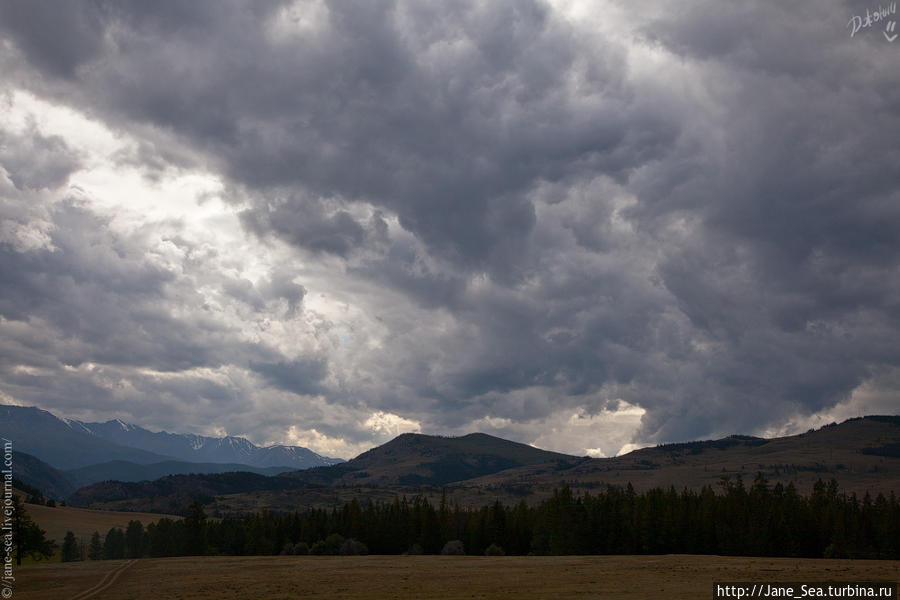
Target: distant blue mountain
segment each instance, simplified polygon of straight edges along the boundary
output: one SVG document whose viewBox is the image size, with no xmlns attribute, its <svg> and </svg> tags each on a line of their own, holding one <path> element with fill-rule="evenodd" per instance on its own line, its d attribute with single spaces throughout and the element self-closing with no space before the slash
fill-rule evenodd
<svg viewBox="0 0 900 600">
<path fill-rule="evenodd" d="M 72 420 L 67 421 L 70 426 L 116 444 L 172 457 L 180 461 L 214 463 L 238 463 L 260 468 L 279 467 L 285 470 L 327 466 L 344 462 L 340 459 L 324 457 L 304 447 L 278 445 L 259 447 L 242 437 L 229 436 L 218 438 L 189 434 L 180 434 L 165 432 L 152 432 L 136 425 L 128 424 L 117 419 L 101 423 L 88 423 Z"/>
<path fill-rule="evenodd" d="M 33 407 L 24 407 L 0 405 L 0 436 L 12 441 L 14 450 L 29 454 L 61 470 L 73 469 L 112 460 L 122 460 L 140 464 L 149 464 L 171 459 L 171 457 L 142 449 L 118 444 L 75 427 L 46 411 Z"/>
<path fill-rule="evenodd" d="M 249 470 L 257 472 L 271 472 L 270 466 L 283 470 L 296 470 L 341 463 L 341 459 L 323 457 L 304 447 L 276 445 L 260 448 L 244 438 L 229 436 L 221 438 L 163 432 L 155 433 L 138 426 L 114 420 L 103 423 L 91 423 L 61 419 L 46 411 L 33 407 L 0 405 L 0 436 L 13 441 L 14 450 L 31 455 L 62 471 L 69 471 L 116 461 L 145 465 L 167 463 L 176 470 L 167 474 L 184 473 L 187 468 L 174 464 L 179 462 L 228 464 L 229 468 L 245 465 L 255 468 Z"/>
</svg>

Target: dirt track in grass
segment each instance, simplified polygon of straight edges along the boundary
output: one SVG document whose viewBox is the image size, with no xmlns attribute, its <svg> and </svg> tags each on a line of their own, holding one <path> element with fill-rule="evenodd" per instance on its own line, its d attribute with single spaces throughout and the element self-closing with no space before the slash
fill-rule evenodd
<svg viewBox="0 0 900 600">
<path fill-rule="evenodd" d="M 518 557 L 369 556 L 365 557 L 193 557 L 140 560 L 122 572 L 97 598 L 108 600 L 175 599 L 208 600 L 286 600 L 298 598 L 362 599 L 488 599 L 499 598 L 560 600 L 570 598 L 639 599 L 711 599 L 713 581 L 795 582 L 804 581 L 900 581 L 900 561 L 867 561 L 753 558 L 672 555 L 668 556 Z M 125 561 L 33 565 L 17 569 L 16 600 L 65 600 L 77 597 L 123 566 Z"/>
</svg>

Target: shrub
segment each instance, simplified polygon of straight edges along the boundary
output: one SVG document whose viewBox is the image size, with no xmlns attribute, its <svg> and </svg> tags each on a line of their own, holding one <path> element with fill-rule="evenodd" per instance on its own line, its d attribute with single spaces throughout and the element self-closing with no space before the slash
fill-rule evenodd
<svg viewBox="0 0 900 600">
<path fill-rule="evenodd" d="M 325 547 L 325 553 L 329 555 L 338 555 L 345 540 L 345 538 L 339 534 L 333 533 L 326 537 L 324 541 Z"/>
<path fill-rule="evenodd" d="M 304 556 L 309 554 L 310 550 L 307 544 L 301 541 L 294 545 L 292 552 L 292 554 L 300 556 Z"/>
<path fill-rule="evenodd" d="M 502 547 L 496 544 L 497 543 L 493 543 L 485 549 L 485 553 L 484 551 L 485 556 L 505 556 L 505 552 Z"/>
<path fill-rule="evenodd" d="M 465 555 L 464 545 L 461 540 L 451 540 L 446 543 L 443 548 L 441 552 L 442 555 Z"/>
<path fill-rule="evenodd" d="M 327 536 L 324 540 L 320 540 L 315 543 L 310 550 L 310 554 L 321 555 L 338 555 L 345 541 L 345 538 L 339 534 L 334 533 Z"/>
<path fill-rule="evenodd" d="M 344 541 L 341 545 L 339 551 L 340 555 L 364 555 L 368 554 L 368 547 L 363 543 L 352 538 Z"/>
<path fill-rule="evenodd" d="M 424 550 L 423 550 L 422 546 L 415 542 L 406 552 L 407 555 L 420 555 L 424 554 Z"/>
</svg>

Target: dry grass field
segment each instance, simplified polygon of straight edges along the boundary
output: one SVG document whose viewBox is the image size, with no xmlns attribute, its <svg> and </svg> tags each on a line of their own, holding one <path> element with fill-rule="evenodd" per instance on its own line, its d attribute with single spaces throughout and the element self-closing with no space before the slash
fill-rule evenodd
<svg viewBox="0 0 900 600">
<path fill-rule="evenodd" d="M 53 600 L 101 598 L 107 600 L 171 599 L 176 600 L 292 600 L 297 598 L 362 599 L 476 599 L 513 598 L 517 600 L 585 598 L 624 599 L 711 599 L 713 581 L 797 582 L 802 581 L 900 581 L 900 561 L 861 561 L 810 559 L 782 559 L 671 555 L 667 556 L 513 557 L 381 556 L 351 557 L 194 557 L 162 559 L 142 559 L 124 569 L 126 561 L 31 565 L 17 570 L 17 588 L 14 597 L 19 600 Z M 95 596 L 83 593 L 120 569 L 117 579 Z"/>
<path fill-rule="evenodd" d="M 111 527 L 117 527 L 126 528 L 129 521 L 136 520 L 145 525 L 155 522 L 162 518 L 169 518 L 175 520 L 182 518 L 177 516 L 149 513 L 143 513 L 104 511 L 70 507 L 49 507 L 32 504 L 25 504 L 26 511 L 39 526 L 46 531 L 46 537 L 61 543 L 67 531 L 71 530 L 78 538 L 88 542 L 93 532 L 98 531 L 103 537 Z"/>
</svg>

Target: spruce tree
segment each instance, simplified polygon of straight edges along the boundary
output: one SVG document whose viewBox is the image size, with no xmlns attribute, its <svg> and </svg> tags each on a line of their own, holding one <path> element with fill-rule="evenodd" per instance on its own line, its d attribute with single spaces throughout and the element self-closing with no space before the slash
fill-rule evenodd
<svg viewBox="0 0 900 600">
<path fill-rule="evenodd" d="M 95 531 L 92 535 L 89 545 L 88 552 L 88 558 L 92 560 L 101 560 L 103 557 L 103 544 L 99 532 Z"/>
<path fill-rule="evenodd" d="M 61 549 L 61 562 L 71 562 L 81 560 L 81 555 L 79 545 L 72 531 L 67 531 Z"/>
<path fill-rule="evenodd" d="M 109 530 L 106 536 L 103 548 L 103 558 L 108 560 L 111 559 L 120 559 L 125 557 L 125 538 L 124 533 L 121 528 L 114 527 Z"/>
<path fill-rule="evenodd" d="M 144 531 L 142 523 L 138 521 L 132 520 L 128 524 L 125 534 L 125 556 L 128 558 L 140 558 L 144 553 L 143 543 L 144 539 Z"/>
</svg>

